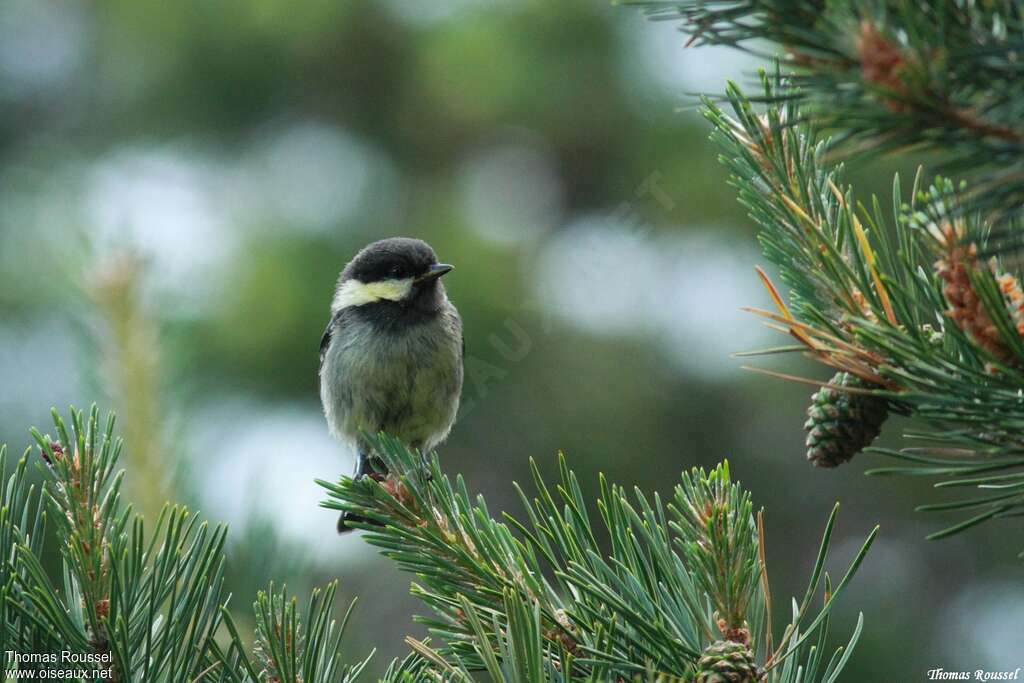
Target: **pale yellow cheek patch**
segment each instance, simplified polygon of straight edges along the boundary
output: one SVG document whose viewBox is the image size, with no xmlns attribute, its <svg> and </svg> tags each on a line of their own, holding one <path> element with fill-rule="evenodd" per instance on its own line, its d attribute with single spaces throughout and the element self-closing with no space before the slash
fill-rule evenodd
<svg viewBox="0 0 1024 683">
<path fill-rule="evenodd" d="M 413 283 L 411 278 L 398 280 L 392 279 L 369 283 L 364 283 L 354 279 L 347 280 L 337 292 L 332 303 L 332 310 L 336 311 L 349 306 L 356 306 L 371 303 L 382 300 L 398 301 L 404 298 L 410 292 Z"/>
</svg>

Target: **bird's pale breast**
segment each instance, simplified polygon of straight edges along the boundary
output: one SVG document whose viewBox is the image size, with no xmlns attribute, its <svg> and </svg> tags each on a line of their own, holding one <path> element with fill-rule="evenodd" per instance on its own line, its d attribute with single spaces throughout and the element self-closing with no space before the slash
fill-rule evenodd
<svg viewBox="0 0 1024 683">
<path fill-rule="evenodd" d="M 411 445 L 429 450 L 445 438 L 455 419 L 462 382 L 461 323 L 453 309 L 440 312 L 440 324 L 426 324 L 382 334 L 370 322 L 342 314 L 324 359 L 321 381 L 321 393 L 327 418 L 333 432 L 340 438 L 355 440 L 360 431 L 375 432 L 384 431 Z"/>
</svg>

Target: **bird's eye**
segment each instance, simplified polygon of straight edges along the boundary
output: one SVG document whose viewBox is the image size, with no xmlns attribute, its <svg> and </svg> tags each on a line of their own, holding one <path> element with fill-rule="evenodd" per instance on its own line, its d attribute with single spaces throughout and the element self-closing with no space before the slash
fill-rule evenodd
<svg viewBox="0 0 1024 683">
<path fill-rule="evenodd" d="M 390 274 L 392 278 L 397 279 L 401 279 L 405 277 L 405 268 L 400 265 L 395 265 L 390 268 Z"/>
</svg>

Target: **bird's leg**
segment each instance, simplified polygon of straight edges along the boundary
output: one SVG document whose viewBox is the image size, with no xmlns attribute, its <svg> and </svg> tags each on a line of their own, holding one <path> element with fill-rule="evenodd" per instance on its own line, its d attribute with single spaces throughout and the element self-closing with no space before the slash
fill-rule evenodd
<svg viewBox="0 0 1024 683">
<path fill-rule="evenodd" d="M 384 480 L 385 476 L 380 470 L 384 469 L 380 459 L 374 455 L 371 448 L 365 443 L 358 443 L 357 448 L 357 466 L 355 476 L 356 480 L 369 477 L 379 482 Z M 370 523 L 367 519 L 351 513 L 344 512 L 340 515 L 337 525 L 337 533 L 342 534 L 354 529 L 348 523 Z"/>
<path fill-rule="evenodd" d="M 430 468 L 430 464 L 427 454 L 424 450 L 422 441 L 415 441 L 410 444 L 410 447 L 414 449 L 419 454 L 421 467 L 420 468 L 424 482 L 430 482 L 433 478 L 433 474 Z"/>
<path fill-rule="evenodd" d="M 373 454 L 372 450 L 365 444 L 358 445 L 358 463 L 355 478 L 360 479 L 364 477 L 368 477 L 378 482 L 383 480 L 386 476 L 383 472 L 385 468 L 380 458 Z"/>
<path fill-rule="evenodd" d="M 367 452 L 368 450 L 364 444 L 360 443 L 357 450 L 357 466 L 355 476 L 357 480 L 369 475 L 373 470 L 371 463 L 371 455 Z"/>
<path fill-rule="evenodd" d="M 361 456 L 356 476 L 357 479 L 367 477 L 379 482 L 384 480 L 386 476 L 383 472 L 383 463 L 375 456 L 365 455 L 367 456 Z"/>
</svg>

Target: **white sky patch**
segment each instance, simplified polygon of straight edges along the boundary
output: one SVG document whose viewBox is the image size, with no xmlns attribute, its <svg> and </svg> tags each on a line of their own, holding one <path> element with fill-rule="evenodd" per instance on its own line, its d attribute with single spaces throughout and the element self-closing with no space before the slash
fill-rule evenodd
<svg viewBox="0 0 1024 683">
<path fill-rule="evenodd" d="M 710 229 L 655 233 L 627 229 L 600 215 L 576 220 L 547 244 L 538 258 L 538 298 L 569 323 L 599 334 L 632 334 L 656 339 L 667 355 L 676 361 L 684 372 L 720 378 L 738 372 L 738 363 L 728 354 L 760 346 L 775 337 L 740 307 L 765 304 L 765 295 L 754 272 L 759 252 L 723 232 Z"/>
<path fill-rule="evenodd" d="M 0 411 L 5 425 L 21 425 L 24 431 L 10 436 L 9 444 L 11 453 L 20 454 L 20 448 L 30 442 L 27 426 L 34 425 L 44 433 L 53 432 L 49 411 L 49 406 L 56 406 L 63 414 L 70 403 L 79 403 L 80 408 L 87 407 L 86 400 L 93 398 L 84 396 L 84 380 L 78 366 L 84 352 L 78 346 L 79 338 L 70 330 L 67 320 L 53 319 L 17 320 L 9 324 L 0 321 L 0 376 L 4 389 L 0 394 Z M 0 437 L 0 444 L 7 440 Z"/>
<path fill-rule="evenodd" d="M 1021 666 L 1021 636 L 1020 615 L 1024 602 L 1024 587 L 1020 583 L 1018 576 L 1004 580 L 981 582 L 969 582 L 948 607 L 945 614 L 936 621 L 944 626 L 940 631 L 945 635 L 948 652 L 955 653 L 969 648 L 982 654 L 984 661 L 963 662 L 960 666 L 969 666 L 972 671 L 980 668 L 991 670 L 1013 670 Z"/>
<path fill-rule="evenodd" d="M 55 88 L 67 82 L 84 61 L 91 38 L 84 5 L 56 0 L 4 0 L 0 5 L 0 100 L 5 99 L 5 94 L 16 96 L 23 93 Z"/>
<path fill-rule="evenodd" d="M 473 9 L 483 8 L 492 9 L 496 6 L 509 5 L 515 4 L 515 0 L 432 0 L 428 2 L 410 2 L 406 0 L 387 0 L 386 6 L 391 10 L 393 14 L 409 24 L 420 25 L 431 25 L 446 22 L 458 18 L 460 14 Z"/>
<path fill-rule="evenodd" d="M 298 121 L 275 132 L 261 131 L 254 144 L 241 158 L 235 172 L 231 187 L 236 210 L 244 215 L 248 206 L 252 219 L 264 222 L 271 220 L 284 227 L 313 231 L 326 231 L 337 227 L 340 222 L 354 213 L 366 199 L 370 183 L 371 165 L 378 161 L 366 145 L 342 129 L 329 124 L 310 121 Z"/>
<path fill-rule="evenodd" d="M 99 253 L 112 249 L 134 251 L 148 261 L 148 282 L 168 311 L 188 315 L 201 314 L 217 297 L 213 296 L 224 284 L 224 274 L 232 260 L 245 257 L 238 252 L 245 230 L 294 230 L 341 235 L 346 220 L 364 213 L 383 225 L 392 224 L 401 213 L 398 191 L 401 183 L 390 162 L 379 151 L 335 126 L 300 120 L 272 131 L 262 131 L 247 150 L 236 156 L 189 138 L 159 143 L 140 142 L 118 146 L 94 158 L 73 158 L 57 168 L 51 168 L 44 157 L 30 156 L 0 171 L 0 195 L 7 210 L 0 218 L 0 223 L 41 231 L 61 241 L 74 230 L 86 234 Z"/>
<path fill-rule="evenodd" d="M 683 105 L 688 93 L 724 94 L 727 79 L 743 84 L 765 63 L 757 57 L 725 46 L 686 47 L 688 36 L 677 30 L 678 21 L 650 21 L 644 18 L 641 12 L 624 12 L 619 23 L 624 45 L 621 62 L 622 77 L 627 89 L 636 90 L 639 84 L 641 94 L 648 95 L 659 93 L 666 94 Z"/>
<path fill-rule="evenodd" d="M 563 190 L 560 177 L 550 154 L 535 146 L 504 144 L 479 150 L 463 162 L 458 172 L 458 186 L 460 205 L 471 227 L 485 239 L 501 244 L 512 244 L 533 238 L 550 230 L 560 222 L 563 204 Z"/>
<path fill-rule="evenodd" d="M 258 506 L 259 517 L 272 520 L 282 535 L 309 548 L 314 559 L 350 559 L 370 556 L 374 552 L 354 534 L 338 536 L 335 530 L 338 513 L 318 506 L 328 495 L 314 482 L 316 478 L 335 480 L 342 474 L 355 471 L 354 455 L 348 447 L 330 437 L 320 410 L 309 407 L 231 403 L 203 409 L 190 438 L 192 464 L 203 505 L 202 510 L 207 519 L 229 522 L 237 539 L 255 513 L 252 506 Z"/>
<path fill-rule="evenodd" d="M 100 247 L 121 245 L 135 249 L 151 260 L 154 285 L 159 290 L 171 290 L 175 300 L 198 305 L 217 284 L 219 270 L 235 251 L 236 241 L 229 214 L 219 202 L 221 166 L 203 155 L 180 147 L 120 148 L 95 163 L 86 173 L 84 199 L 86 216 Z"/>
<path fill-rule="evenodd" d="M 657 256 L 644 236 L 610 227 L 603 217 L 594 216 L 577 220 L 544 246 L 538 264 L 541 299 L 559 314 L 579 326 L 598 333 L 622 334 L 647 323 L 648 298 L 656 298 L 660 281 L 651 268 Z"/>
</svg>

